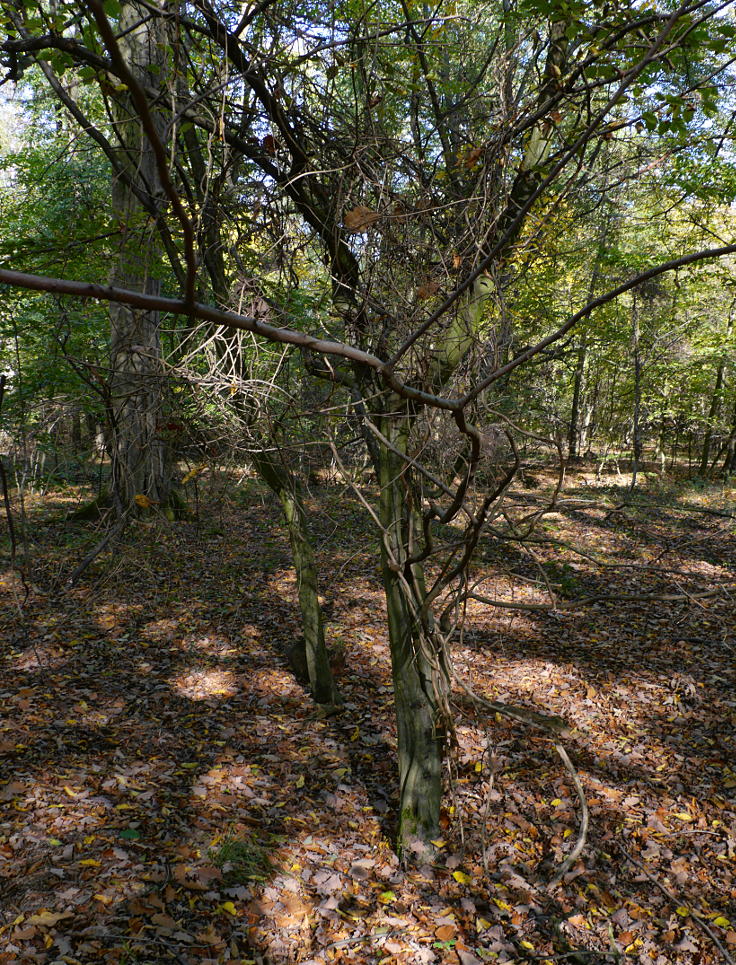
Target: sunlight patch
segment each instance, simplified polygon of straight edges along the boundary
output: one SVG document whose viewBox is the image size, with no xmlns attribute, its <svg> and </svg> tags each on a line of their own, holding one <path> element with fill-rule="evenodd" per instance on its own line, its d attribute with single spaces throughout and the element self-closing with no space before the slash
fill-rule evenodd
<svg viewBox="0 0 736 965">
<path fill-rule="evenodd" d="M 199 700 L 214 697 L 227 697 L 234 696 L 238 691 L 236 675 L 231 671 L 216 669 L 198 669 L 192 670 L 173 679 L 172 686 L 181 694 L 192 700 Z"/>
</svg>

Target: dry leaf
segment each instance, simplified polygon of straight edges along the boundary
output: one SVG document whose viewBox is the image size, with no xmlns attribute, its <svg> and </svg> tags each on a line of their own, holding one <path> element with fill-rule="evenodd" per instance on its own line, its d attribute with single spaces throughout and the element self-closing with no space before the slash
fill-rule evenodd
<svg viewBox="0 0 736 965">
<path fill-rule="evenodd" d="M 439 283 L 435 281 L 429 281 L 421 285 L 417 290 L 417 299 L 421 300 L 425 300 L 429 298 L 439 290 Z"/>
<path fill-rule="evenodd" d="M 41 912 L 29 916 L 26 920 L 26 925 L 40 925 L 48 927 L 54 926 L 61 920 L 67 918 L 72 917 L 72 912 L 55 913 L 42 908 Z"/>
<path fill-rule="evenodd" d="M 344 222 L 345 226 L 349 231 L 358 232 L 363 231 L 380 219 L 381 215 L 364 205 L 359 205 L 346 213 L 344 217 Z"/>
<path fill-rule="evenodd" d="M 162 913 L 158 913 L 151 916 L 151 922 L 158 927 L 161 928 L 172 931 L 177 928 L 177 923 L 172 917 L 167 914 Z"/>
<path fill-rule="evenodd" d="M 173 871 L 173 877 L 178 884 L 190 890 L 197 891 L 205 891 L 212 887 L 213 883 L 221 881 L 222 877 L 222 872 L 217 868 L 213 866 L 205 866 L 197 868 L 193 868 L 183 865 L 176 865 Z"/>
</svg>

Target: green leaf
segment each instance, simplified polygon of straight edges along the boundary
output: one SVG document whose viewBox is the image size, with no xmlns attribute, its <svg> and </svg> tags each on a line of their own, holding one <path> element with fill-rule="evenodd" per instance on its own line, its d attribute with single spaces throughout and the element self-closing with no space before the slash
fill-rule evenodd
<svg viewBox="0 0 736 965">
<path fill-rule="evenodd" d="M 133 828 L 129 828 L 120 832 L 120 837 L 126 840 L 135 840 L 140 838 L 140 832 Z"/>
</svg>

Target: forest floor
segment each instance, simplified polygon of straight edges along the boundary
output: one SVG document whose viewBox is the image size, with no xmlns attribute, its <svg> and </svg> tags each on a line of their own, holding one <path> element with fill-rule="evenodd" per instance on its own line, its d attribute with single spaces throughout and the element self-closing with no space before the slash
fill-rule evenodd
<svg viewBox="0 0 736 965">
<path fill-rule="evenodd" d="M 137 523 L 69 589 L 66 580 L 96 537 L 96 524 L 64 520 L 84 494 L 73 488 L 27 499 L 27 598 L 17 571 L 0 574 L 0 963 L 384 963 L 574 962 L 706 965 L 736 960 L 736 539 L 736 489 L 647 488 L 619 513 L 584 505 L 548 520 L 546 535 L 587 549 L 585 559 L 558 545 L 533 545 L 536 563 L 507 544 L 487 543 L 482 564 L 495 581 L 483 591 L 505 600 L 545 602 L 540 572 L 558 587 L 559 606 L 551 612 L 473 606 L 455 654 L 457 674 L 481 695 L 565 718 L 570 730 L 562 741 L 579 774 L 591 813 L 584 855 L 556 888 L 549 881 L 578 838 L 581 807 L 570 775 L 544 732 L 476 710 L 457 689 L 457 745 L 436 863 L 404 870 L 392 849 L 397 793 L 392 692 L 384 606 L 376 567 L 377 535 L 340 486 L 321 486 L 311 500 L 331 646 L 341 651 L 339 685 L 345 701 L 341 714 L 323 719 L 287 667 L 283 650 L 300 633 L 296 587 L 279 512 L 253 479 L 237 487 L 220 475 L 203 484 L 198 514 L 186 523 Z M 621 502 L 616 490 L 582 474 L 572 480 L 572 495 Z"/>
</svg>

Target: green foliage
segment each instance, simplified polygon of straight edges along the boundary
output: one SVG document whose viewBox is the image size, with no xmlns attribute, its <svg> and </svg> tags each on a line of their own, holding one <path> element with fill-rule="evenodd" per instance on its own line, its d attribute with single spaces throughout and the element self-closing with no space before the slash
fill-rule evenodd
<svg viewBox="0 0 736 965">
<path fill-rule="evenodd" d="M 273 870 L 269 856 L 270 844 L 268 840 L 258 838 L 254 833 L 247 836 L 228 836 L 209 851 L 214 864 L 223 871 L 223 878 L 226 884 L 235 885 L 255 880 L 259 881 L 266 880 Z"/>
</svg>

